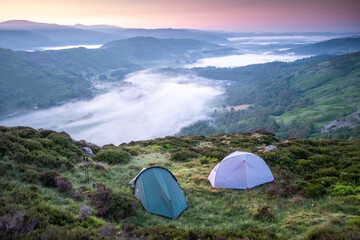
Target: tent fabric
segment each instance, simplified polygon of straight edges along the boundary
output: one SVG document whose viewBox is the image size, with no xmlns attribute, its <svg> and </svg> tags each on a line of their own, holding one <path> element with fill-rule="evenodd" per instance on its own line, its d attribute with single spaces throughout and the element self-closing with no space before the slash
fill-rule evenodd
<svg viewBox="0 0 360 240">
<path fill-rule="evenodd" d="M 129 183 L 130 187 L 133 188 L 135 187 L 135 182 L 138 177 L 143 171 L 147 169 L 148 168 L 143 168 Z"/>
<path fill-rule="evenodd" d="M 274 181 L 274 178 L 269 167 L 262 158 L 254 154 L 245 152 L 239 152 L 237 151 L 227 156 L 219 163 L 214 167 L 210 174 L 208 178 L 213 188 L 222 188 L 245 189 L 249 189 L 261 184 Z"/>
<path fill-rule="evenodd" d="M 133 184 L 133 188 L 135 197 L 140 200 L 143 206 L 148 212 L 164 216 L 175 219 L 187 208 L 187 204 L 184 193 L 178 184 L 177 180 L 171 172 L 164 168 L 158 167 L 151 167 L 141 171 L 138 175 Z"/>
</svg>

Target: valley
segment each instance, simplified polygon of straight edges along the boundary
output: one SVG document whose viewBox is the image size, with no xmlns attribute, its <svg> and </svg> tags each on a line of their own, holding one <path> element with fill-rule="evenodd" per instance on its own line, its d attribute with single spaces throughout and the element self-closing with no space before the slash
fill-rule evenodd
<svg viewBox="0 0 360 240">
<path fill-rule="evenodd" d="M 269 240 L 360 240 L 360 27 L 360 2 L 353 0 L 331 1 L 226 0 L 222 1 L 98 1 L 50 1 L 30 0 L 25 2 L 2 0 L 0 20 L 0 239 L 9 240 L 118 240 L 122 239 L 193 240 Z"/>
</svg>

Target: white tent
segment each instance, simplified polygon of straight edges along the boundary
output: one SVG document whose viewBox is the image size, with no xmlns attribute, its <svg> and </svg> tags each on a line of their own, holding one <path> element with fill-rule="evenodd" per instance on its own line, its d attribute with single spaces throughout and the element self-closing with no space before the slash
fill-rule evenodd
<svg viewBox="0 0 360 240">
<path fill-rule="evenodd" d="M 213 188 L 222 188 L 245 189 L 249 189 L 253 187 L 264 183 L 271 182 L 275 181 L 270 169 L 263 159 L 258 156 L 251 153 L 243 152 L 239 152 L 237 151 L 224 158 L 221 162 L 217 164 L 211 172 L 208 178 Z"/>
</svg>

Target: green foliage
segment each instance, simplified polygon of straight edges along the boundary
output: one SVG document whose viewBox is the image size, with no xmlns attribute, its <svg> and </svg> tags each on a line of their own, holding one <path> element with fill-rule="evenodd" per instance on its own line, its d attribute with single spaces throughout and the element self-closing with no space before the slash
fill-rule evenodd
<svg viewBox="0 0 360 240">
<path fill-rule="evenodd" d="M 212 79 L 227 80 L 233 81 L 227 88 L 225 93 L 226 99 L 224 105 L 235 106 L 246 104 L 252 105 L 248 109 L 237 111 L 228 111 L 224 109 L 219 109 L 213 114 L 214 122 L 211 126 L 205 122 L 199 122 L 181 130 L 180 134 L 202 134 L 207 135 L 217 133 L 228 133 L 254 131 L 259 128 L 275 133 L 279 138 L 293 138 L 302 139 L 312 137 L 321 137 L 337 139 L 348 139 L 359 138 L 360 124 L 352 129 L 345 127 L 337 130 L 333 133 L 321 134 L 319 132 L 323 126 L 341 117 L 347 117 L 358 111 L 360 102 L 358 75 L 360 71 L 359 58 L 360 52 L 338 56 L 318 56 L 300 60 L 290 63 L 275 62 L 234 68 L 218 68 L 210 67 L 193 69 L 198 75 Z"/>
<path fill-rule="evenodd" d="M 185 150 L 180 150 L 173 153 L 172 154 L 170 160 L 178 162 L 185 162 L 197 157 L 197 154 L 194 152 L 193 151 L 184 149 Z"/>
<path fill-rule="evenodd" d="M 123 164 L 129 162 L 131 158 L 131 155 L 127 152 L 123 150 L 103 150 L 96 154 L 93 158 L 94 160 L 99 161 L 105 162 L 109 164 Z"/>
<path fill-rule="evenodd" d="M 39 205 L 38 209 L 37 209 L 40 214 L 42 213 L 48 215 L 49 224 L 55 225 L 62 226 L 69 224 L 72 224 L 74 221 L 73 216 L 67 211 L 61 209 L 54 206 L 48 205 Z"/>
<path fill-rule="evenodd" d="M 312 230 L 308 235 L 307 234 L 306 240 L 329 240 L 327 239 L 338 240 L 347 239 L 352 240 L 359 239 L 360 236 L 358 232 L 354 231 L 347 231 L 337 232 L 333 229 L 329 227 L 323 227 L 321 228 Z"/>
<path fill-rule="evenodd" d="M 348 185 L 336 184 L 334 188 L 332 189 L 331 193 L 334 195 L 338 195 L 342 196 L 355 194 L 356 193 L 360 193 L 360 187 L 356 187 L 351 185 Z"/>
<path fill-rule="evenodd" d="M 326 194 L 327 193 L 327 189 L 322 185 L 318 184 L 310 184 L 310 185 L 304 188 L 306 195 L 310 197 L 314 197 L 314 198 L 322 196 Z"/>
<path fill-rule="evenodd" d="M 169 226 L 161 226 L 139 229 L 135 229 L 134 226 L 125 225 L 123 228 L 124 232 L 121 236 L 126 238 L 137 237 L 143 239 L 177 239 L 181 240 L 190 239 L 248 239 L 256 240 L 254 239 L 278 239 L 275 233 L 270 230 L 258 228 L 241 231 L 234 229 L 225 229 L 221 231 L 217 231 L 213 229 L 207 228 L 197 229 L 193 229 L 186 231 L 183 230 L 171 225 Z"/>
<path fill-rule="evenodd" d="M 110 200 L 108 213 L 106 217 L 108 219 L 111 221 L 118 221 L 118 222 L 130 216 L 131 216 L 132 212 L 133 212 L 131 200 L 127 197 L 122 195 L 122 194 L 116 192 L 112 192 L 109 196 L 109 202 Z"/>
</svg>

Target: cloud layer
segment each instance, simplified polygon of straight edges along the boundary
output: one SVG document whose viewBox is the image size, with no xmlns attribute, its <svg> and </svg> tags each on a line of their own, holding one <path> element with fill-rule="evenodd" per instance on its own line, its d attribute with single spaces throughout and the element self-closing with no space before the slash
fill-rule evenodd
<svg viewBox="0 0 360 240">
<path fill-rule="evenodd" d="M 0 125 L 11 126 L 23 125 L 38 128 L 48 128 L 59 131 L 64 130 L 77 140 L 83 139 L 101 145 L 111 143 L 118 144 L 135 140 L 150 139 L 175 134 L 183 127 L 196 121 L 207 117 L 208 103 L 217 96 L 222 95 L 222 89 L 213 85 L 210 81 L 193 75 L 171 75 L 148 70 L 132 74 L 125 80 L 126 84 L 115 88 L 104 94 L 100 95 L 89 101 L 79 101 L 61 106 L 35 112 L 0 122 Z"/>
</svg>

